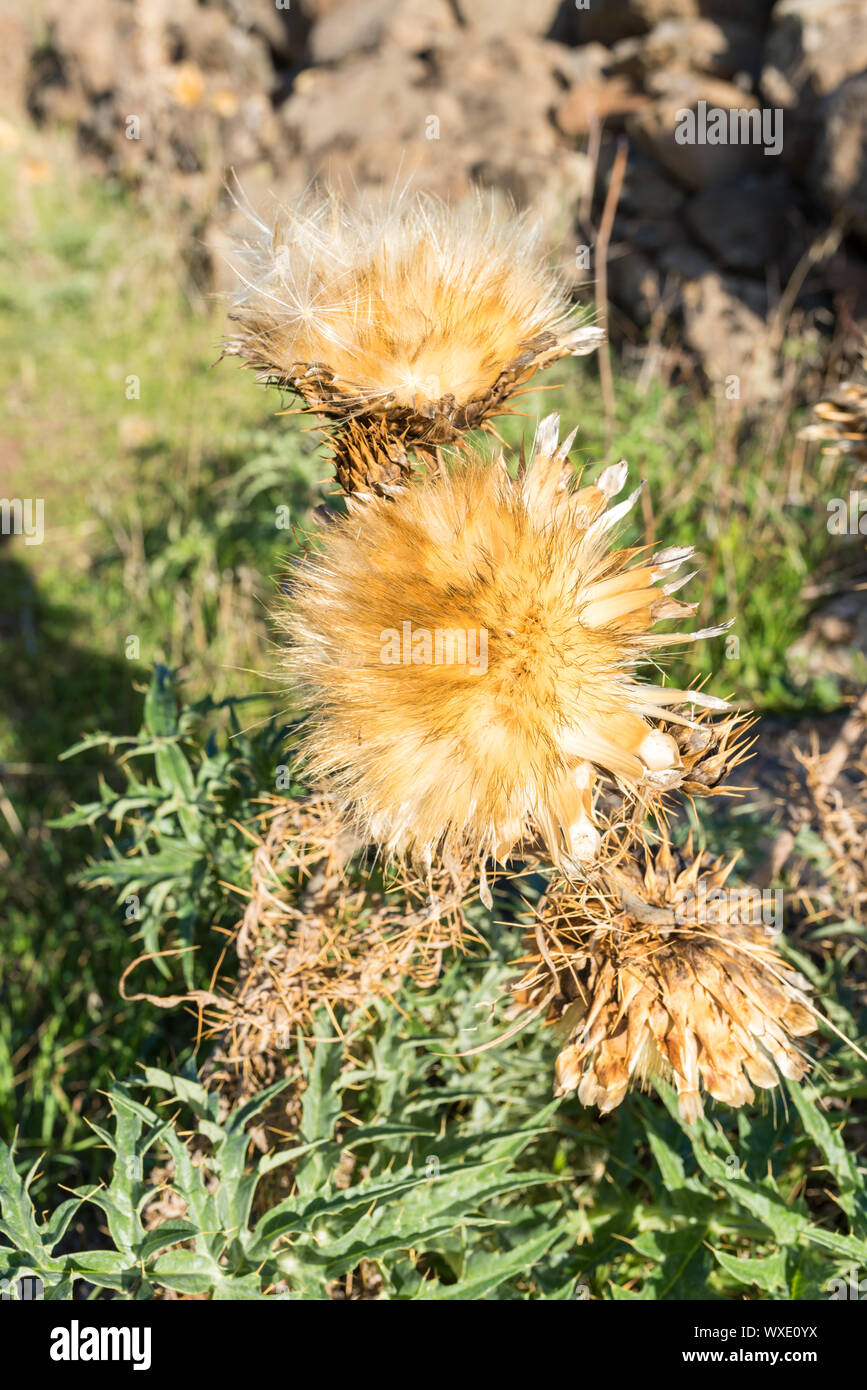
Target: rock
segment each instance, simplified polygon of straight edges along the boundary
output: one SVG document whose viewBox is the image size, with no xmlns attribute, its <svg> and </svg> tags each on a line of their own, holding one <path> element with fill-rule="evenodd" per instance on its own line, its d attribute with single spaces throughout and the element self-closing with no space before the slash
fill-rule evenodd
<svg viewBox="0 0 867 1390">
<path fill-rule="evenodd" d="M 749 406 L 773 399 L 778 389 L 775 373 L 775 355 L 770 351 L 766 321 L 767 297 L 761 288 L 751 281 L 710 270 L 697 278 L 688 280 L 683 284 L 682 297 L 685 342 L 698 356 L 712 385 L 729 399 Z"/>
<path fill-rule="evenodd" d="M 748 24 L 763 34 L 766 28 L 776 0 L 699 0 L 698 8 L 701 14 L 718 22 L 729 21 L 735 23 Z"/>
<path fill-rule="evenodd" d="M 642 147 L 687 187 L 698 190 L 714 184 L 730 181 L 752 170 L 762 159 L 762 147 L 753 143 L 744 143 L 742 130 L 727 131 L 728 143 L 709 143 L 714 133 L 701 118 L 712 111 L 759 111 L 759 103 L 755 97 L 717 79 L 689 74 L 673 75 L 665 93 L 630 116 L 628 127 Z M 691 131 L 685 127 L 683 112 L 694 111 L 696 129 Z M 733 132 L 737 143 L 730 141 Z"/>
<path fill-rule="evenodd" d="M 386 27 L 396 8 L 395 0 L 344 0 L 344 2 L 328 12 L 313 25 L 308 42 L 312 64 L 332 64 L 365 50 L 376 48 L 382 41 Z"/>
<path fill-rule="evenodd" d="M 304 3 L 292 3 L 288 9 L 278 9 L 274 3 L 263 4 L 256 0 L 218 0 L 219 7 L 224 10 L 236 26 L 265 40 L 270 50 L 279 62 L 292 64 L 299 67 L 307 60 L 307 38 L 311 24 L 309 6 Z"/>
<path fill-rule="evenodd" d="M 568 47 L 562 44 L 552 45 L 551 50 L 556 75 L 570 87 L 583 83 L 598 83 L 607 71 L 612 59 L 611 51 L 599 43 L 591 42 L 576 48 Z"/>
<path fill-rule="evenodd" d="M 175 52 L 185 60 L 198 65 L 205 74 L 218 73 L 224 78 L 227 86 L 267 95 L 274 85 L 274 72 L 266 44 L 258 35 L 232 24 L 230 17 L 217 10 L 199 8 L 193 20 L 185 24 L 176 38 Z M 171 24 L 168 33 L 172 34 Z"/>
<path fill-rule="evenodd" d="M 661 23 L 645 37 L 625 39 L 614 46 L 610 70 L 642 84 L 651 73 L 676 69 L 697 71 L 728 79 L 743 71 L 756 78 L 760 65 L 761 41 L 757 39 L 756 30 L 749 25 L 736 23 L 716 23 L 708 18 L 680 20 L 668 20 Z"/>
<path fill-rule="evenodd" d="M 35 45 L 37 27 L 36 16 L 28 16 L 15 0 L 0 0 L 0 108 L 9 115 L 18 114 L 25 110 L 31 73 L 29 59 L 30 51 Z"/>
<path fill-rule="evenodd" d="M 665 20 L 698 18 L 700 14 L 699 0 L 611 0 L 598 4 L 591 1 L 585 9 L 576 10 L 572 23 L 574 40 L 579 43 L 597 41 L 609 46 L 623 39 L 646 33 Z"/>
<path fill-rule="evenodd" d="M 587 155 L 580 151 L 558 151 L 554 158 L 541 167 L 537 159 L 526 149 L 510 159 L 507 151 L 499 149 L 479 161 L 470 172 L 470 180 L 487 187 L 503 189 L 518 207 L 531 209 L 547 230 L 553 253 L 557 255 L 557 241 L 568 229 L 575 204 L 585 196 L 589 197 L 593 183 L 593 166 Z M 573 283 L 581 283 L 585 277 L 583 270 L 570 260 L 580 248 L 575 245 L 562 260 L 564 276 Z"/>
<path fill-rule="evenodd" d="M 867 70 L 867 10 L 861 0 L 779 0 L 774 9 L 765 50 L 765 62 L 761 80 L 763 93 L 768 101 L 792 109 L 801 101 L 813 103 L 827 96 L 848 78 Z"/>
<path fill-rule="evenodd" d="M 346 0 L 297 0 L 297 6 L 309 22 L 314 23 L 340 6 Z M 259 0 L 254 0 L 255 4 Z"/>
<path fill-rule="evenodd" d="M 774 9 L 773 23 L 768 36 L 761 79 L 761 90 L 766 102 L 785 111 L 786 133 L 784 156 L 787 165 L 798 178 L 803 178 L 814 162 L 822 135 L 826 105 L 833 92 L 848 79 L 867 70 L 867 11 L 860 0 L 781 0 Z"/>
<path fill-rule="evenodd" d="M 660 253 L 674 247 L 682 245 L 684 233 L 683 220 L 670 217 L 655 217 L 650 219 L 638 218 L 618 218 L 615 224 L 615 235 L 618 242 L 622 242 L 636 249 L 654 253 Z"/>
<path fill-rule="evenodd" d="M 550 35 L 557 30 L 560 11 L 569 7 L 572 0 L 534 0 L 532 4 L 524 0 L 455 0 L 455 8 L 460 16 L 461 23 L 479 35 L 496 38 L 511 34 L 527 34 L 542 38 Z"/>
<path fill-rule="evenodd" d="M 627 81 L 621 78 L 583 82 L 572 88 L 556 109 L 555 118 L 558 126 L 564 134 L 571 137 L 585 135 L 589 132 L 594 121 L 610 121 L 636 110 L 647 104 L 647 98 L 639 92 L 635 92 Z"/>
<path fill-rule="evenodd" d="M 311 174 L 324 172 L 330 161 L 334 174 L 349 173 L 356 154 L 365 165 L 371 151 L 401 145 L 412 168 L 427 154 L 425 136 L 428 116 L 439 122 L 439 132 L 447 137 L 460 129 L 461 113 L 455 98 L 423 88 L 428 69 L 417 59 L 393 51 L 385 51 L 365 57 L 358 56 L 339 71 L 312 68 L 301 74 L 280 113 L 280 120 L 294 150 Z M 359 181 L 369 176 L 369 171 L 359 169 Z"/>
<path fill-rule="evenodd" d="M 541 215 L 565 276 L 578 286 L 587 277 L 584 218 L 596 186 L 596 226 L 620 130 L 629 135 L 629 157 L 613 232 L 609 281 L 612 302 L 642 328 L 671 312 L 683 327 L 683 343 L 714 381 L 741 370 L 773 392 L 773 374 L 762 356 L 768 312 L 768 268 L 784 280 L 820 217 L 807 229 L 802 209 L 829 209 L 863 239 L 867 233 L 862 151 L 867 143 L 867 4 L 862 0 L 778 0 L 771 17 L 771 0 L 590 0 L 585 10 L 569 0 L 291 0 L 280 10 L 272 0 L 40 0 L 41 29 L 15 0 L 0 0 L 0 68 L 7 104 L 0 118 L 0 146 L 16 152 L 27 133 L 21 102 L 39 122 L 71 126 L 88 161 L 178 208 L 215 276 L 220 275 L 227 170 L 234 169 L 254 205 L 268 209 L 267 190 L 291 198 L 319 175 L 358 190 L 409 182 L 456 199 L 477 185 L 492 185 Z M 867 267 L 853 235 L 813 270 L 799 302 L 825 308 L 841 292 L 855 317 L 867 294 Z M 757 80 L 764 100 L 785 111 L 783 156 L 762 153 L 774 125 L 758 126 Z M 682 114 L 702 111 L 702 125 L 688 131 Z M 31 182 L 41 177 L 37 159 L 21 170 Z M 725 113 L 725 130 L 711 119 L 716 108 Z M 141 128 L 129 139 L 125 130 L 131 117 Z"/>
<path fill-rule="evenodd" d="M 292 179 L 301 182 L 319 171 L 352 183 L 392 184 L 397 171 L 444 195 L 462 196 L 474 182 L 502 187 L 521 205 L 533 203 L 552 224 L 562 219 L 563 209 L 585 192 L 591 174 L 585 154 L 568 150 L 549 116 L 563 92 L 554 70 L 561 58 L 559 46 L 540 39 L 511 37 L 490 42 L 461 31 L 436 43 L 422 62 L 388 43 L 371 55 L 360 55 L 336 69 L 315 68 L 301 74 L 280 114 L 295 156 Z"/>
<path fill-rule="evenodd" d="M 749 175 L 735 184 L 713 185 L 690 199 L 687 209 L 687 222 L 705 248 L 711 252 L 722 266 L 732 270 L 761 274 L 766 266 L 785 260 L 781 268 L 784 276 L 790 273 L 807 243 L 801 220 L 798 216 L 791 183 L 785 171 L 779 170 L 767 176 Z"/>
<path fill-rule="evenodd" d="M 336 64 L 363 52 L 381 48 L 384 44 L 393 43 L 407 53 L 422 53 L 438 39 L 456 29 L 457 23 L 453 8 L 444 0 L 344 0 L 339 6 L 325 14 L 313 27 L 308 40 L 311 58 L 314 64 Z"/>
<path fill-rule="evenodd" d="M 197 216 L 211 216 L 230 166 L 239 172 L 273 152 L 279 131 L 269 98 L 276 82 L 269 44 L 261 34 L 236 20 L 228 8 L 204 8 L 189 0 L 149 0 L 136 6 L 89 0 L 70 7 L 61 0 L 45 0 L 46 39 L 34 60 L 37 69 L 29 95 L 29 107 L 38 120 L 68 123 L 76 130 L 80 150 L 89 158 L 137 183 L 153 174 L 159 185 L 159 198 L 178 201 Z"/>
<path fill-rule="evenodd" d="M 763 33 L 774 0 L 591 0 L 586 9 L 575 10 L 571 20 L 571 39 L 579 43 L 597 41 L 610 46 L 624 39 L 646 34 L 668 21 L 690 21 L 709 19 L 717 22 L 748 25 L 759 34 Z M 560 22 L 565 24 L 565 13 Z"/>
<path fill-rule="evenodd" d="M 468 43 L 466 35 L 459 35 L 452 46 L 433 58 L 439 90 L 454 96 L 462 113 L 455 143 L 450 150 L 444 141 L 436 152 L 440 179 L 448 168 L 457 167 L 466 185 L 475 180 L 505 189 L 520 206 L 532 205 L 550 228 L 569 225 L 569 207 L 589 193 L 593 172 L 585 152 L 569 150 L 550 117 L 563 92 L 555 70 L 562 60 L 562 47 L 546 40 L 514 37 Z"/>
<path fill-rule="evenodd" d="M 810 186 L 834 213 L 841 213 L 846 223 L 862 240 L 867 241 L 867 72 L 844 81 L 828 99 L 823 110 L 823 131 L 809 175 Z"/>
<path fill-rule="evenodd" d="M 854 239 L 844 244 L 823 263 L 820 269 L 823 288 L 830 299 L 844 298 L 852 318 L 856 322 L 867 322 L 867 261 L 857 254 L 857 247 Z"/>
<path fill-rule="evenodd" d="M 662 292 L 660 274 L 653 261 L 639 250 L 630 249 L 622 255 L 610 257 L 608 268 L 609 293 L 612 301 L 628 315 L 637 326 L 647 327 L 660 301 Z"/>
<path fill-rule="evenodd" d="M 468 180 L 476 176 L 486 182 L 501 184 L 522 204 L 540 199 L 547 216 L 557 201 L 563 205 L 581 196 L 586 186 L 586 156 L 568 151 L 550 117 L 562 91 L 554 71 L 558 46 L 539 39 L 512 37 L 471 43 L 461 34 L 452 46 L 435 57 L 435 71 L 440 93 L 451 95 L 460 104 L 461 120 L 452 149 L 440 145 L 439 160 L 462 165 Z"/>
<path fill-rule="evenodd" d="M 100 0 L 82 0 L 81 4 L 70 6 L 60 3 L 49 4 L 46 12 L 52 44 L 58 54 L 65 73 L 67 84 L 78 83 L 92 96 L 112 91 L 120 78 L 134 66 L 133 52 L 136 28 L 134 14 L 124 10 L 115 14 Z"/>
<path fill-rule="evenodd" d="M 641 219 L 654 220 L 678 214 L 685 202 L 685 195 L 681 187 L 665 175 L 659 165 L 647 158 L 639 150 L 632 150 L 627 164 L 619 207 Z"/>
<path fill-rule="evenodd" d="M 657 258 L 660 269 L 682 281 L 697 281 L 713 272 L 713 264 L 707 255 L 682 237 L 679 242 L 661 251 Z"/>
</svg>

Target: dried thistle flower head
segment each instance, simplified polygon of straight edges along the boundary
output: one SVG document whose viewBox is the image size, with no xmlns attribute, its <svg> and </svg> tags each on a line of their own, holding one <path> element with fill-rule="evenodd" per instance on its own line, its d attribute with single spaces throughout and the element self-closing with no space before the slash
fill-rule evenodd
<svg viewBox="0 0 867 1390">
<path fill-rule="evenodd" d="M 816 404 L 813 409 L 815 421 L 800 431 L 800 438 L 812 441 L 821 441 L 825 446 L 822 452 L 828 455 L 848 454 L 861 463 L 867 463 L 867 381 L 853 381 L 845 381 L 826 399 Z"/>
<path fill-rule="evenodd" d="M 203 1012 L 208 1031 L 222 1038 L 216 1059 L 219 1079 L 268 1075 L 267 1061 L 291 1068 L 294 1050 L 289 1047 L 298 1030 L 310 1032 L 318 1009 L 349 1015 L 374 998 L 390 997 L 407 979 L 424 988 L 436 982 L 444 953 L 464 950 L 477 939 L 462 910 L 470 879 L 460 866 L 438 866 L 422 881 L 400 878 L 385 896 L 356 881 L 348 866 L 358 842 L 325 797 L 299 801 L 264 797 L 260 831 L 250 855 L 249 887 L 236 890 L 247 900 L 235 942 L 237 965 L 221 983 L 229 992 L 209 995 Z"/>
<path fill-rule="evenodd" d="M 718 634 L 723 628 L 663 635 L 651 631 L 659 620 L 690 617 L 696 607 L 671 596 L 685 580 L 671 578 L 692 553 L 690 547 L 613 549 L 610 535 L 639 495 L 609 506 L 626 482 L 626 464 L 605 468 L 591 486 L 576 487 L 568 455 L 571 437 L 558 446 L 559 417 L 551 416 L 538 429 L 530 462 L 513 480 L 504 464 L 462 454 L 451 474 L 441 473 L 387 498 L 353 505 L 347 518 L 336 520 L 298 569 L 275 617 L 287 641 L 284 664 L 310 709 L 305 751 L 310 769 L 357 818 L 366 836 L 393 854 L 505 860 L 521 842 L 541 839 L 553 862 L 565 868 L 595 858 L 601 840 L 594 822 L 594 769 L 603 769 L 625 787 L 668 785 L 681 760 L 675 738 L 656 727 L 660 715 L 675 725 L 691 722 L 677 707 L 727 708 L 711 696 L 640 682 L 635 667 L 665 646 Z"/>
<path fill-rule="evenodd" d="M 562 357 L 591 352 L 605 336 L 600 329 L 577 323 L 564 287 L 542 258 L 539 227 L 479 193 L 474 204 L 453 209 L 427 195 L 405 193 L 386 205 L 350 205 L 332 191 L 284 211 L 273 230 L 258 222 L 261 240 L 246 245 L 241 278 L 245 287 L 233 315 L 240 328 L 226 350 L 243 358 L 267 380 L 294 390 L 312 410 L 342 422 L 361 415 L 385 416 L 390 432 L 416 447 L 448 442 L 502 410 L 506 399 L 537 370 Z"/>
<path fill-rule="evenodd" d="M 555 1094 L 576 1090 L 582 1103 L 607 1113 L 621 1103 L 629 1086 L 659 1075 L 675 1081 L 681 1115 L 690 1124 L 703 1112 L 702 1090 L 733 1107 L 754 1101 L 753 1086 L 771 1088 L 782 1074 L 797 1081 L 809 1068 L 794 1040 L 814 1030 L 814 1019 L 806 998 L 807 982 L 787 966 L 774 947 L 775 923 L 759 890 L 726 887 L 733 864 L 693 854 L 690 844 L 682 855 L 664 844 L 601 880 L 555 886 L 542 908 L 532 963 L 515 991 L 520 1005 L 543 1009 L 569 1033 L 555 1065 Z"/>
</svg>

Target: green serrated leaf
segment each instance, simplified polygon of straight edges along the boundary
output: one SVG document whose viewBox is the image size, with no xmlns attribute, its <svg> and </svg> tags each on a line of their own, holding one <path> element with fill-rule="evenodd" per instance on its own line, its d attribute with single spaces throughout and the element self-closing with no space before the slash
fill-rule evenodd
<svg viewBox="0 0 867 1390">
<path fill-rule="evenodd" d="M 425 1281 L 415 1298 L 420 1301 L 482 1300 L 494 1293 L 511 1279 L 531 1273 L 534 1265 L 557 1244 L 569 1238 L 568 1232 L 561 1227 L 555 1227 L 506 1251 L 484 1252 L 471 1256 L 461 1279 L 456 1284 L 442 1284 L 438 1281 Z"/>
<path fill-rule="evenodd" d="M 740 1284 L 755 1285 L 771 1296 L 786 1295 L 789 1290 L 786 1275 L 786 1252 L 778 1251 L 769 1256 L 735 1257 L 719 1249 L 713 1249 L 713 1255 L 722 1268 Z"/>
</svg>

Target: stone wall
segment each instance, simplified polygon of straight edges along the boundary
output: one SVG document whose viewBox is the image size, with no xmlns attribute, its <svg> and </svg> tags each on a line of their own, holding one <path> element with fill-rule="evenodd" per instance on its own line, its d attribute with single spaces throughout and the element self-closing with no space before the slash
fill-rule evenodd
<svg viewBox="0 0 867 1390">
<path fill-rule="evenodd" d="M 232 169 L 255 204 L 265 205 L 269 189 L 286 198 L 322 173 L 354 186 L 389 186 L 409 178 L 444 195 L 459 196 L 478 183 L 504 188 L 519 204 L 538 208 L 576 290 L 593 277 L 592 242 L 618 141 L 627 141 L 628 161 L 613 234 L 609 276 L 613 332 L 640 339 L 666 322 L 711 375 L 722 376 L 773 318 L 794 275 L 798 304 L 827 318 L 842 303 L 855 319 L 867 313 L 867 5 L 859 0 L 593 0 L 584 9 L 569 0 L 296 0 L 283 9 L 271 0 L 75 0 L 45 0 L 40 9 L 0 0 L 0 143 L 13 141 L 24 113 L 40 124 L 73 126 L 83 158 L 178 203 L 216 248 L 227 219 L 226 178 Z M 763 143 L 683 143 L 676 136 L 686 110 L 701 118 L 714 110 L 754 112 L 769 138 Z"/>
</svg>

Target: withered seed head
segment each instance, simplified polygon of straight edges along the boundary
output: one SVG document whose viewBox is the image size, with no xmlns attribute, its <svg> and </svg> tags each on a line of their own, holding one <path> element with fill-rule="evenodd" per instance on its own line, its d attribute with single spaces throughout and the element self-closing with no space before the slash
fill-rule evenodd
<svg viewBox="0 0 867 1390">
<path fill-rule="evenodd" d="M 753 1086 L 773 1088 L 781 1074 L 799 1080 L 809 1068 L 793 1040 L 814 1030 L 814 1019 L 804 994 L 809 985 L 781 959 L 765 921 L 759 892 L 726 887 L 732 865 L 688 849 L 681 856 L 665 844 L 632 860 L 616 875 L 579 885 L 558 883 L 542 905 L 538 930 L 545 944 L 544 954 L 538 947 L 514 992 L 521 1006 L 538 1006 L 549 997 L 548 1018 L 567 1031 L 568 1040 L 556 1059 L 555 1094 L 576 1090 L 581 1102 L 607 1112 L 621 1103 L 629 1086 L 659 1075 L 674 1079 L 682 1118 L 691 1123 L 703 1112 L 701 1092 L 736 1107 L 754 1100 Z"/>
<path fill-rule="evenodd" d="M 436 981 L 444 953 L 463 951 L 478 938 L 464 916 L 463 905 L 472 880 L 465 865 L 436 866 L 422 879 L 397 879 L 386 896 L 354 881 L 349 862 L 359 843 L 327 798 L 314 796 L 299 802 L 275 796 L 264 798 L 259 831 L 250 859 L 249 885 L 239 890 L 246 902 L 236 939 L 237 965 L 217 986 L 226 992 L 212 995 L 203 1016 L 209 1032 L 223 1037 L 222 1054 L 243 1071 L 265 1056 L 287 1062 L 287 1048 L 299 1030 L 310 1033 L 318 1010 L 349 1016 L 372 999 L 388 997 L 407 979 L 423 989 Z"/>
<path fill-rule="evenodd" d="M 800 437 L 807 440 L 822 442 L 825 446 L 822 452 L 829 455 L 846 454 L 852 456 L 861 463 L 867 463 L 867 381 L 848 381 L 843 383 L 828 398 L 814 406 L 815 421 L 800 431 Z"/>
</svg>

